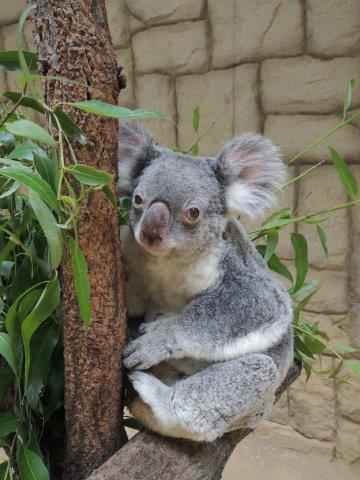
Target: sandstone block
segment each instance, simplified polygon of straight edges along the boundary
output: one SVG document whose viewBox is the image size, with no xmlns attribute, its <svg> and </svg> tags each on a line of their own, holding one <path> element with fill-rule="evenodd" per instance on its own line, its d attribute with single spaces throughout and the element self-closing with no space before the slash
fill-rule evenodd
<svg viewBox="0 0 360 480">
<path fill-rule="evenodd" d="M 202 12 L 204 4 L 204 0 L 168 0 L 164 2 L 163 0 L 153 0 L 150 2 L 147 0 L 132 0 L 128 2 L 128 8 L 135 18 L 146 24 L 151 25 L 163 24 L 198 19 Z"/>
<path fill-rule="evenodd" d="M 146 24 L 131 15 L 130 16 L 130 22 L 129 26 L 131 35 L 132 35 L 142 30 L 146 29 Z"/>
<path fill-rule="evenodd" d="M 360 302 L 353 304 L 350 311 L 349 325 L 349 329 L 350 343 L 354 348 L 360 348 Z"/>
<path fill-rule="evenodd" d="M 33 35 L 33 24 L 31 20 L 29 20 L 25 22 L 24 27 L 24 31 L 23 29 L 24 35 L 25 43 L 27 50 L 34 52 L 36 51 Z"/>
<path fill-rule="evenodd" d="M 263 62 L 261 70 L 262 86 L 262 99 L 265 113 L 331 113 L 336 110 L 341 112 L 347 84 L 351 79 L 355 79 L 356 84 L 360 84 L 360 62 L 358 58 L 337 58 L 330 60 L 324 60 L 303 56 L 303 57 L 280 59 L 270 59 Z M 360 103 L 360 90 L 356 89 L 353 96 L 353 107 L 358 107 Z"/>
<path fill-rule="evenodd" d="M 167 76 L 154 74 L 137 76 L 136 83 L 136 99 L 138 108 L 148 108 L 163 112 L 168 117 L 175 121 L 174 80 Z M 176 136 L 175 125 L 166 119 L 150 119 L 143 122 L 153 134 L 156 140 L 160 145 L 172 148 L 176 145 Z"/>
<path fill-rule="evenodd" d="M 126 88 L 120 92 L 118 101 L 119 105 L 128 108 L 135 108 L 134 89 L 133 61 L 131 48 L 116 50 L 116 58 L 119 65 L 123 67 L 123 72 L 126 78 Z"/>
<path fill-rule="evenodd" d="M 307 383 L 303 373 L 300 378 L 288 389 L 289 399 L 289 409 L 290 425 L 296 430 L 307 437 L 325 441 L 329 441 L 333 440 L 336 426 L 335 413 L 335 404 L 334 387 L 333 382 L 325 382 L 315 375 L 311 376 Z M 323 360 L 323 368 L 327 368 L 333 365 L 333 359 L 327 358 Z"/>
<path fill-rule="evenodd" d="M 1 11 L 0 20 L 0 25 L 4 25 L 16 22 L 19 18 L 22 12 L 27 6 L 27 0 L 0 0 L 0 13 Z"/>
<path fill-rule="evenodd" d="M 351 214 L 352 234 L 353 235 L 351 248 L 349 266 L 350 276 L 350 286 L 351 296 L 354 304 L 360 303 L 360 207 L 356 207 L 351 209 L 350 216 Z M 360 166 L 352 165 L 352 171 L 360 186 Z"/>
<path fill-rule="evenodd" d="M 347 56 L 359 52 L 360 48 L 360 2 L 357 0 L 328 0 L 324 1 L 314 0 L 308 0 L 306 5 L 307 27 L 307 44 L 309 53 L 316 55 L 332 57 L 339 56 Z"/>
<path fill-rule="evenodd" d="M 321 227 L 325 230 L 327 237 L 327 243 L 329 258 L 326 257 L 320 242 L 316 227 L 315 225 L 304 224 L 300 223 L 298 227 L 299 231 L 306 237 L 309 247 L 309 259 L 311 264 L 316 267 L 334 269 L 344 268 L 349 249 L 349 227 L 348 216 L 346 210 L 341 210 L 331 214 L 327 220 L 321 223 Z M 325 165 L 327 166 L 321 166 L 299 181 L 299 209 L 298 214 L 301 216 L 317 212 L 329 207 L 339 205 L 347 202 L 347 196 L 334 167 Z M 301 167 L 301 173 L 309 168 L 307 167 Z"/>
<path fill-rule="evenodd" d="M 348 273 L 344 271 L 318 270 L 310 269 L 307 280 L 315 280 L 319 282 L 319 289 L 309 303 L 309 310 L 316 312 L 325 312 L 328 314 L 345 314 L 349 308 L 347 294 L 347 287 Z"/>
<path fill-rule="evenodd" d="M 269 57 L 284 57 L 301 54 L 303 50 L 304 36 L 302 22 L 302 9 L 301 2 L 297 0 L 282 3 L 275 0 L 268 0 L 264 2 L 256 0 L 236 0 L 232 2 L 220 2 L 216 0 L 209 0 L 208 4 L 213 40 L 213 67 L 221 68 L 244 62 L 255 61 Z"/>
<path fill-rule="evenodd" d="M 341 117 L 337 115 L 268 115 L 265 122 L 264 134 L 280 146 L 285 156 L 286 161 L 288 161 L 322 135 L 335 127 L 341 121 Z M 301 156 L 295 163 L 317 163 L 321 161 L 331 162 L 329 150 L 329 145 L 336 149 L 343 158 L 347 161 L 355 162 L 360 161 L 360 129 L 353 125 L 348 124 L 339 129 L 324 141 Z"/>
<path fill-rule="evenodd" d="M 129 17 L 127 9 L 125 0 L 106 0 L 106 5 L 108 20 L 109 27 L 114 47 L 116 48 L 122 48 L 128 46 L 130 43 Z"/>
<path fill-rule="evenodd" d="M 360 406 L 359 402 L 360 394 L 360 384 L 358 378 L 351 376 L 344 382 L 340 382 L 337 386 L 338 411 L 341 416 L 346 418 L 349 420 L 360 423 Z M 344 373 L 342 370 L 340 374 Z"/>
<path fill-rule="evenodd" d="M 342 417 L 339 417 L 338 424 L 336 439 L 336 455 L 341 458 L 342 458 L 348 462 L 354 462 L 360 460 L 360 431 L 359 424 L 350 421 Z"/>
<path fill-rule="evenodd" d="M 183 149 L 189 149 L 196 139 L 192 124 L 192 112 L 196 106 L 200 106 L 201 118 L 200 129 L 203 133 L 213 126 L 200 143 L 200 154 L 207 155 L 216 155 L 223 146 L 225 142 L 233 137 L 234 133 L 233 117 L 235 121 L 237 135 L 242 131 L 259 130 L 259 118 L 256 97 L 256 65 L 243 65 L 233 69 L 212 71 L 204 75 L 195 75 L 181 76 L 176 79 L 176 86 L 179 120 L 179 146 Z M 234 93 L 236 84 L 238 93 Z"/>
<path fill-rule="evenodd" d="M 279 400 L 273 408 L 271 414 L 269 418 L 270 421 L 273 422 L 285 425 L 287 424 L 289 419 L 288 412 L 288 403 L 287 392 L 284 392 Z"/>
<path fill-rule="evenodd" d="M 133 47 L 135 63 L 135 69 L 137 73 L 158 73 L 175 74 L 205 71 L 208 63 L 207 38 L 207 24 L 203 21 L 196 22 L 187 22 L 174 25 L 156 27 L 138 33 L 133 36 Z"/>
</svg>

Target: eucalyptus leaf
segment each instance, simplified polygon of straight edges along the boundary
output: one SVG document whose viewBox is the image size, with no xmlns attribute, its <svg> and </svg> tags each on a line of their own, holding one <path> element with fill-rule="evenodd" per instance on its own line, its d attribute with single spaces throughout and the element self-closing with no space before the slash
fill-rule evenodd
<svg viewBox="0 0 360 480">
<path fill-rule="evenodd" d="M 270 259 L 274 253 L 278 243 L 278 233 L 276 229 L 271 229 L 267 234 L 266 246 L 266 250 L 264 256 L 264 261 L 267 263 Z"/>
<path fill-rule="evenodd" d="M 319 238 L 323 249 L 326 255 L 326 257 L 328 257 L 327 238 L 326 233 L 323 228 L 319 225 L 316 225 Z"/>
<path fill-rule="evenodd" d="M 80 110 L 98 115 L 103 116 L 125 120 L 133 120 L 149 118 L 163 118 L 164 114 L 156 111 L 143 109 L 133 110 L 115 105 L 110 104 L 97 100 L 89 100 L 91 101 L 75 102 L 70 102 L 69 105 Z"/>
<path fill-rule="evenodd" d="M 96 186 L 103 186 L 108 185 L 114 180 L 114 176 L 105 171 L 96 169 L 90 166 L 82 164 L 77 164 L 66 167 L 76 179 L 80 182 L 87 185 Z"/>
<path fill-rule="evenodd" d="M 12 343 L 10 335 L 4 332 L 0 332 L 0 354 L 7 362 L 14 372 L 16 375 L 17 371 L 17 370 L 15 358 L 12 348 Z"/>
<path fill-rule="evenodd" d="M 268 267 L 273 271 L 286 278 L 291 282 L 293 282 L 293 277 L 291 273 L 275 253 L 274 252 L 268 262 Z M 257 245 L 256 248 L 261 254 L 264 257 L 266 250 L 266 246 L 264 245 Z"/>
<path fill-rule="evenodd" d="M 358 376 L 360 377 L 360 360 L 344 360 L 344 364 L 354 373 Z"/>
<path fill-rule="evenodd" d="M 26 396 L 30 405 L 34 410 L 38 410 L 39 399 L 44 383 L 45 376 L 50 364 L 51 357 L 60 337 L 60 330 L 58 324 L 55 322 L 50 320 L 41 325 L 34 334 L 31 341 L 31 359 L 28 380 L 26 387 Z"/>
<path fill-rule="evenodd" d="M 347 86 L 347 88 L 343 106 L 343 117 L 345 120 L 346 114 L 351 104 L 352 94 L 353 88 L 355 84 L 355 80 L 353 79 L 352 79 Z"/>
<path fill-rule="evenodd" d="M 52 279 L 47 284 L 37 303 L 32 311 L 24 320 L 21 328 L 25 355 L 25 383 L 27 383 L 31 359 L 30 341 L 34 333 L 37 329 L 53 312 L 58 306 L 60 299 L 60 289 L 57 272 Z"/>
<path fill-rule="evenodd" d="M 358 184 L 354 176 L 349 167 L 345 162 L 340 156 L 336 150 L 332 148 L 330 148 L 331 157 L 338 174 L 343 185 L 345 189 L 349 196 L 354 197 L 358 194 Z"/>
<path fill-rule="evenodd" d="M 60 109 L 58 106 L 53 112 L 53 116 L 55 116 L 60 124 L 63 131 L 68 137 L 73 138 L 78 141 L 81 145 L 85 145 L 87 142 L 85 135 L 83 132 L 69 116 Z M 53 122 L 54 127 L 58 128 L 56 120 Z"/>
<path fill-rule="evenodd" d="M 8 167 L 0 169 L 0 175 L 10 178 L 19 182 L 27 187 L 34 192 L 48 205 L 53 209 L 59 213 L 60 211 L 60 206 L 58 201 L 54 192 L 48 184 L 36 173 L 29 172 L 25 171 L 21 168 L 15 167 Z"/>
<path fill-rule="evenodd" d="M 15 431 L 16 431 L 20 424 L 19 420 L 15 414 L 11 411 L 6 411 L 8 412 L 0 413 L 0 438 L 3 438 Z"/>
<path fill-rule="evenodd" d="M 32 150 L 33 150 L 32 145 L 26 142 L 25 142 L 16 146 L 14 149 L 8 156 L 9 159 L 13 159 L 24 160 L 33 161 L 34 157 Z"/>
<path fill-rule="evenodd" d="M 21 445 L 18 452 L 17 458 L 19 466 L 21 476 L 21 480 L 50 480 L 49 473 L 42 460 L 37 454 L 32 451 L 28 449 L 23 445 Z"/>
<path fill-rule="evenodd" d="M 21 70 L 19 59 L 18 52 L 17 50 L 14 51 L 0 51 L 0 68 L 9 71 L 14 71 Z M 37 54 L 32 52 L 23 51 L 24 57 L 27 64 L 30 70 L 36 71 L 37 67 Z"/>
<path fill-rule="evenodd" d="M 29 108 L 42 114 L 44 114 L 46 111 L 39 101 L 31 97 L 26 95 L 22 95 L 21 93 L 17 92 L 10 91 L 6 91 L 3 95 L 14 103 L 16 104 L 17 103 L 22 106 Z"/>
<path fill-rule="evenodd" d="M 29 191 L 29 197 L 30 203 L 47 240 L 51 256 L 51 265 L 54 270 L 59 266 L 62 256 L 62 239 L 61 230 L 58 226 L 55 218 L 48 207 L 34 191 Z"/>
<path fill-rule="evenodd" d="M 308 253 L 307 242 L 305 238 L 302 234 L 295 232 L 291 234 L 291 241 L 295 254 L 296 281 L 293 290 L 294 293 L 300 289 L 303 285 L 305 281 L 308 270 Z"/>
<path fill-rule="evenodd" d="M 21 119 L 11 123 L 7 123 L 6 126 L 9 131 L 15 135 L 18 136 L 31 139 L 50 146 L 54 146 L 57 144 L 53 138 L 48 132 L 38 125 L 30 120 L 25 119 Z"/>
<path fill-rule="evenodd" d="M 69 242 L 75 287 L 79 305 L 80 313 L 84 323 L 85 331 L 87 331 L 90 323 L 91 312 L 90 301 L 90 285 L 88 277 L 88 269 L 85 257 L 81 249 L 73 237 L 69 237 Z"/>
</svg>

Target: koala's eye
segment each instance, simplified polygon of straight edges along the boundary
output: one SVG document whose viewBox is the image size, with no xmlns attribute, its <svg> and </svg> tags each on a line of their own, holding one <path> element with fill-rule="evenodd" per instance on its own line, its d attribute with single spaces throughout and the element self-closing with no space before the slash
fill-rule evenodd
<svg viewBox="0 0 360 480">
<path fill-rule="evenodd" d="M 199 217 L 200 213 L 199 209 L 195 207 L 189 208 L 187 212 L 190 219 L 195 220 Z"/>
<path fill-rule="evenodd" d="M 201 213 L 200 209 L 196 207 L 191 207 L 187 209 L 182 211 L 180 215 L 182 221 L 187 224 L 189 225 L 193 225 L 197 223 L 200 219 Z"/>
<path fill-rule="evenodd" d="M 141 196 L 138 194 L 136 194 L 133 198 L 133 204 L 135 208 L 141 208 L 143 204 L 143 200 Z"/>
</svg>

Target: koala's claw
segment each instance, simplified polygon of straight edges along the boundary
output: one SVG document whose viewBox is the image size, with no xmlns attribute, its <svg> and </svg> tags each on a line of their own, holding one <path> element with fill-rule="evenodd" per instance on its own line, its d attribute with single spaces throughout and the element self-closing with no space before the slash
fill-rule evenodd
<svg viewBox="0 0 360 480">
<path fill-rule="evenodd" d="M 125 367 L 130 370 L 133 369 L 144 370 L 149 368 L 156 363 L 156 357 L 154 354 L 154 350 L 157 351 L 151 345 L 151 338 L 150 340 L 146 334 L 142 336 L 125 346 L 124 351 L 124 360 L 123 362 Z"/>
</svg>

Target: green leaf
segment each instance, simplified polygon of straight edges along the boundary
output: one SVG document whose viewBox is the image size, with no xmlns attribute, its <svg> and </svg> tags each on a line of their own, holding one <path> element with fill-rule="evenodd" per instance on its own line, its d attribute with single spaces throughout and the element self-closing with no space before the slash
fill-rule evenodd
<svg viewBox="0 0 360 480">
<path fill-rule="evenodd" d="M 0 51 L 0 68 L 8 71 L 12 71 L 21 70 L 19 59 L 18 52 L 17 50 L 14 51 Z M 37 65 L 37 54 L 32 52 L 23 51 L 24 57 L 27 64 L 30 70 L 36 71 Z"/>
<path fill-rule="evenodd" d="M 28 143 L 24 142 L 24 143 L 17 145 L 14 150 L 10 153 L 8 157 L 9 159 L 13 159 L 24 160 L 33 161 L 34 158 L 32 150 L 32 145 Z"/>
<path fill-rule="evenodd" d="M 344 360 L 344 364 L 354 373 L 358 376 L 360 376 L 360 360 Z"/>
<path fill-rule="evenodd" d="M 41 156 L 34 152 L 34 163 L 36 170 L 46 183 L 50 185 L 54 190 L 55 186 L 55 170 L 53 162 L 46 156 L 41 155 Z"/>
<path fill-rule="evenodd" d="M 17 191 L 20 187 L 20 184 L 17 182 L 13 182 L 11 186 L 5 191 L 1 194 L 0 195 L 0 199 L 5 198 L 11 195 Z"/>
<path fill-rule="evenodd" d="M 11 152 L 15 147 L 15 140 L 13 135 L 6 130 L 1 128 L 0 133 L 0 149 L 4 150 L 6 154 L 7 153 Z"/>
<path fill-rule="evenodd" d="M 291 282 L 293 282 L 293 277 L 291 273 L 285 265 L 281 261 L 275 253 L 274 253 L 268 262 L 268 267 L 273 271 L 286 278 Z M 257 245 L 256 248 L 261 254 L 264 257 L 266 249 L 266 245 Z"/>
<path fill-rule="evenodd" d="M 56 144 L 55 140 L 51 136 L 48 132 L 38 125 L 30 120 L 25 119 L 21 119 L 14 122 L 6 124 L 8 130 L 15 135 L 22 137 L 28 138 L 50 146 L 55 146 Z"/>
<path fill-rule="evenodd" d="M 50 480 L 49 473 L 40 457 L 35 453 L 21 445 L 18 452 L 17 457 L 18 462 L 20 470 L 21 478 L 23 480 Z"/>
<path fill-rule="evenodd" d="M 90 301 L 90 285 L 88 277 L 88 270 L 86 261 L 82 250 L 76 242 L 74 238 L 69 237 L 69 244 L 70 248 L 73 272 L 74 276 L 75 288 L 78 300 L 80 311 L 84 324 L 86 332 L 90 323 L 91 312 Z"/>
<path fill-rule="evenodd" d="M 82 164 L 76 164 L 68 167 L 67 168 L 78 181 L 84 184 L 94 186 L 101 186 L 108 185 L 114 180 L 114 176 L 104 171 L 96 169 L 90 166 Z"/>
<path fill-rule="evenodd" d="M 295 285 L 293 289 L 293 293 L 297 291 L 303 286 L 308 270 L 308 257 L 307 242 L 305 238 L 302 234 L 296 233 L 291 233 L 291 241 L 295 254 L 295 258 L 296 278 Z"/>
<path fill-rule="evenodd" d="M 90 100 L 92 101 L 74 102 L 68 103 L 75 108 L 82 110 L 86 112 L 91 113 L 102 116 L 126 120 L 133 120 L 149 118 L 160 118 L 165 117 L 163 113 L 151 110 L 140 109 L 136 110 L 131 110 L 127 108 L 121 107 L 103 102 L 98 100 Z"/>
<path fill-rule="evenodd" d="M 31 359 L 28 380 L 26 388 L 26 396 L 31 406 L 34 410 L 38 411 L 38 407 L 39 397 L 43 388 L 45 375 L 49 367 L 51 357 L 59 339 L 60 331 L 58 324 L 52 321 L 43 323 L 34 334 L 31 341 Z"/>
<path fill-rule="evenodd" d="M 22 326 L 22 333 L 25 355 L 25 382 L 27 383 L 31 358 L 30 342 L 34 333 L 38 328 L 51 314 L 55 310 L 59 303 L 60 297 L 60 289 L 57 272 L 56 272 L 54 277 L 48 282 L 43 292 L 33 310 L 24 320 Z"/>
<path fill-rule="evenodd" d="M 0 175 L 10 178 L 19 182 L 27 187 L 31 190 L 38 194 L 40 198 L 46 202 L 50 207 L 59 213 L 60 211 L 60 206 L 55 194 L 51 188 L 38 174 L 25 171 L 22 168 L 9 167 L 0 169 Z"/>
<path fill-rule="evenodd" d="M 8 461 L 4 461 L 4 462 L 0 464 L 0 480 L 11 480 L 10 473 L 10 465 Z M 0 447 L 2 446 L 0 441 Z"/>
<path fill-rule="evenodd" d="M 338 344 L 334 345 L 334 347 L 335 349 L 341 351 L 345 353 L 360 353 L 360 349 L 359 348 L 355 348 L 348 345 L 341 344 Z"/>
<path fill-rule="evenodd" d="M 278 233 L 276 229 L 273 229 L 268 232 L 267 236 L 266 245 L 266 249 L 264 257 L 264 261 L 267 263 L 270 259 L 274 253 L 278 243 Z"/>
<path fill-rule="evenodd" d="M 0 438 L 3 438 L 15 431 L 16 431 L 20 424 L 19 420 L 16 415 L 12 412 L 10 411 L 6 411 L 8 412 L 0 413 Z"/>
<path fill-rule="evenodd" d="M 314 356 L 310 349 L 308 347 L 299 337 L 300 336 L 296 336 L 294 340 L 294 348 L 307 356 L 311 358 L 314 358 Z"/>
<path fill-rule="evenodd" d="M 193 127 L 196 133 L 198 133 L 200 121 L 200 107 L 198 106 L 194 109 L 193 114 Z"/>
<path fill-rule="evenodd" d="M 348 165 L 345 162 L 340 156 L 336 150 L 332 148 L 330 148 L 331 157 L 338 174 L 343 185 L 345 189 L 349 196 L 354 197 L 358 194 L 358 185 L 356 180 Z"/>
<path fill-rule="evenodd" d="M 322 247 L 326 255 L 326 257 L 328 257 L 327 238 L 326 233 L 323 228 L 319 225 L 316 225 L 317 229 L 317 230 Z"/>
<path fill-rule="evenodd" d="M 78 127 L 74 121 L 58 107 L 54 110 L 53 115 L 55 115 L 58 120 L 63 131 L 67 136 L 73 138 L 78 141 L 81 145 L 85 145 L 87 142 L 85 135 L 82 130 Z M 53 124 L 57 129 L 57 122 L 54 120 Z"/>
<path fill-rule="evenodd" d="M 343 108 L 343 117 L 345 120 L 346 114 L 351 104 L 352 95 L 352 91 L 355 84 L 355 80 L 353 79 L 352 79 L 347 86 L 347 89 L 344 101 Z"/>
<path fill-rule="evenodd" d="M 39 284 L 33 285 L 29 288 L 23 292 L 17 297 L 9 308 L 6 315 L 5 324 L 8 333 L 11 337 L 13 335 L 15 322 L 18 306 L 22 301 L 24 304 L 22 311 L 26 311 L 28 305 L 30 305 L 30 309 L 40 296 L 41 290 L 38 287 L 46 282 L 43 282 Z M 27 311 L 26 315 L 29 313 Z M 39 290 L 40 290 L 40 294 L 39 295 Z"/>
<path fill-rule="evenodd" d="M 3 404 L 11 385 L 14 380 L 14 374 L 10 366 L 9 365 L 5 365 L 1 368 L 0 373 L 0 404 Z"/>
<path fill-rule="evenodd" d="M 35 192 L 29 191 L 29 197 L 30 203 L 47 240 L 50 252 L 52 269 L 56 269 L 59 265 L 62 257 L 62 239 L 61 230 L 58 226 L 55 218 L 47 206 Z"/>
<path fill-rule="evenodd" d="M 300 289 L 295 292 L 291 290 L 287 293 L 289 293 L 293 301 L 299 301 L 303 299 L 308 295 L 312 293 L 316 293 L 316 291 L 319 287 L 319 283 L 317 280 L 313 280 L 303 284 L 303 285 Z"/>
<path fill-rule="evenodd" d="M 23 30 L 25 22 L 27 18 L 36 7 L 36 5 L 29 4 L 21 14 L 17 25 L 16 34 L 16 42 L 18 54 L 19 61 L 22 73 L 25 81 L 25 85 L 29 88 L 33 97 L 37 97 L 37 92 L 35 89 L 34 82 L 31 76 L 29 68 L 24 54 L 22 49 L 23 37 Z"/>
<path fill-rule="evenodd" d="M 23 95 L 21 93 L 17 92 L 10 91 L 6 91 L 3 95 L 10 100 L 15 104 L 19 102 L 19 105 L 29 108 L 30 108 L 42 114 L 44 114 L 46 110 L 44 108 L 39 101 L 29 96 Z"/>
<path fill-rule="evenodd" d="M 7 333 L 1 332 L 0 333 L 0 355 L 2 355 L 14 372 L 16 375 L 16 366 L 15 357 L 12 349 L 12 345 L 11 338 Z"/>
</svg>

